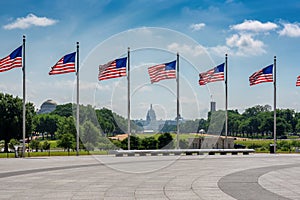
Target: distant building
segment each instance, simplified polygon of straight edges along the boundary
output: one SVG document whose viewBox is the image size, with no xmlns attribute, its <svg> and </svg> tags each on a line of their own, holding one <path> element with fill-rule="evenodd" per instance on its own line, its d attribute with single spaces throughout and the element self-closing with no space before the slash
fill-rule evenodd
<svg viewBox="0 0 300 200">
<path fill-rule="evenodd" d="M 143 124 L 144 124 L 143 129 L 144 129 L 144 133 L 151 133 L 159 131 L 159 126 L 160 128 L 161 121 L 157 121 L 156 119 L 156 115 L 154 109 L 152 108 L 152 104 L 150 104 L 150 108 L 147 112 L 146 119 Z M 164 124 L 164 121 L 163 122 Z"/>
<path fill-rule="evenodd" d="M 216 111 L 216 102 L 211 101 L 210 104 L 210 111 L 212 112 Z"/>
<path fill-rule="evenodd" d="M 146 123 L 147 121 L 150 125 L 150 123 L 156 121 L 156 116 L 155 112 L 152 107 L 152 104 L 150 104 L 150 108 L 147 113 L 146 118 Z"/>
<path fill-rule="evenodd" d="M 135 124 L 140 127 L 143 131 L 143 133 L 156 133 L 161 131 L 162 130 L 164 126 L 173 126 L 177 124 L 176 117 L 175 120 L 157 120 L 155 111 L 152 106 L 152 104 L 150 104 L 150 107 L 148 111 L 147 110 L 146 119 L 144 120 L 142 119 L 138 120 L 134 120 Z M 184 121 L 183 120 L 183 119 L 180 115 L 179 118 L 180 122 Z"/>
<path fill-rule="evenodd" d="M 50 113 L 56 109 L 57 103 L 55 101 L 51 100 L 48 100 L 44 102 L 41 106 L 38 112 L 36 113 L 39 114 L 45 114 Z"/>
</svg>

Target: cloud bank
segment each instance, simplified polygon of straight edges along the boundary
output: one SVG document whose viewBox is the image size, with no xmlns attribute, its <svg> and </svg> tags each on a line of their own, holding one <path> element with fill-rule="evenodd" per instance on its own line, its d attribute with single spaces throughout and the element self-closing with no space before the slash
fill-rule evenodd
<svg viewBox="0 0 300 200">
<path fill-rule="evenodd" d="M 14 21 L 13 22 L 3 26 L 3 27 L 6 30 L 19 29 L 27 29 L 34 26 L 39 26 L 44 27 L 53 25 L 57 23 L 59 21 L 45 17 L 39 17 L 31 13 L 32 14 L 29 14 L 25 17 L 18 18 Z"/>
</svg>

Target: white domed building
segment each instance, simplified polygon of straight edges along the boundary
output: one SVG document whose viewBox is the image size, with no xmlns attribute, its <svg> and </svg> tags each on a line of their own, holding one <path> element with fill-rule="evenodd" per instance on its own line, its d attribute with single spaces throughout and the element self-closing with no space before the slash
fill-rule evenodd
<svg viewBox="0 0 300 200">
<path fill-rule="evenodd" d="M 38 112 L 36 113 L 39 114 L 45 114 L 50 113 L 56 109 L 57 103 L 55 101 L 51 100 L 48 100 L 44 102 L 43 103 L 40 108 Z"/>
</svg>

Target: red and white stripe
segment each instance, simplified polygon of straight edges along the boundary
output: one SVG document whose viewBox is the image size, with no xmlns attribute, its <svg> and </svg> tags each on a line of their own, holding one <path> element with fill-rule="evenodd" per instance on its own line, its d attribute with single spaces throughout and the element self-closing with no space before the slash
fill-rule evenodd
<svg viewBox="0 0 300 200">
<path fill-rule="evenodd" d="M 10 56 L 8 56 L 0 60 L 0 72 L 8 71 L 9 70 L 13 68 L 23 67 L 22 66 L 22 57 L 17 57 L 13 59 L 10 58 Z"/>
<path fill-rule="evenodd" d="M 112 61 L 106 64 L 102 65 L 99 66 L 99 73 L 98 77 L 99 81 L 104 80 L 126 76 L 126 67 L 116 68 L 116 61 Z"/>
<path fill-rule="evenodd" d="M 224 72 L 213 73 L 215 72 L 215 69 L 212 69 L 206 72 L 202 73 L 199 74 L 199 85 L 206 85 L 207 83 L 219 81 L 223 81 L 224 79 Z"/>
<path fill-rule="evenodd" d="M 297 77 L 296 86 L 300 86 L 300 76 Z"/>
<path fill-rule="evenodd" d="M 62 58 L 54 65 L 49 73 L 49 75 L 63 74 L 65 73 L 76 72 L 75 67 L 75 62 L 64 63 L 64 57 Z"/>
<path fill-rule="evenodd" d="M 273 82 L 273 76 L 270 72 L 270 74 L 265 74 L 264 75 L 263 70 L 259 70 L 261 71 L 256 72 L 252 75 L 249 78 L 250 86 L 266 82 Z"/>
<path fill-rule="evenodd" d="M 162 80 L 169 79 L 175 79 L 176 77 L 176 70 L 167 70 L 165 69 L 166 65 L 165 64 L 162 64 L 154 66 L 148 68 L 148 72 L 150 77 L 151 83 L 158 82 Z"/>
</svg>

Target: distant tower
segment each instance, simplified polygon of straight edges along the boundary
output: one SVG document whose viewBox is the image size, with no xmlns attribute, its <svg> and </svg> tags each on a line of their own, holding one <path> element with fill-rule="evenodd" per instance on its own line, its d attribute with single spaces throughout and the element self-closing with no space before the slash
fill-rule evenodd
<svg viewBox="0 0 300 200">
<path fill-rule="evenodd" d="M 210 103 L 210 111 L 212 112 L 216 111 L 216 102 L 212 101 Z"/>
<path fill-rule="evenodd" d="M 146 120 L 148 123 L 156 121 L 156 116 L 155 112 L 152 108 L 152 104 L 151 103 L 150 108 L 147 113 L 146 118 Z"/>
</svg>

